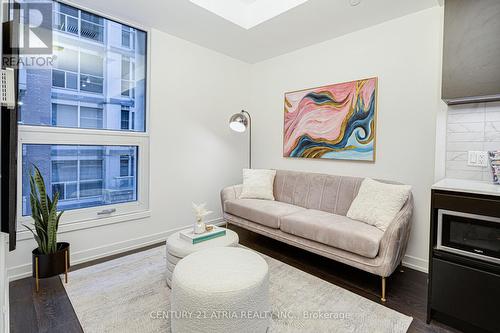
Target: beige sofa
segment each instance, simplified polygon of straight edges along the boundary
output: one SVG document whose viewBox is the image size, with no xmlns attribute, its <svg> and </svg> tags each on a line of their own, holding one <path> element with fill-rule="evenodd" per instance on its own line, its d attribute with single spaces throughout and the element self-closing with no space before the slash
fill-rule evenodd
<svg viewBox="0 0 500 333">
<path fill-rule="evenodd" d="M 274 182 L 274 191 L 275 201 L 252 199 L 239 199 L 242 185 L 229 186 L 221 191 L 221 196 L 224 218 L 226 222 L 301 248 L 377 275 L 382 278 L 381 299 L 385 301 L 386 278 L 392 274 L 401 262 L 406 249 L 410 231 L 413 202 L 411 194 L 402 208 L 385 232 L 365 223 L 350 219 L 346 215 L 352 202 L 357 194 L 363 178 L 348 177 L 311 173 L 278 170 Z"/>
</svg>

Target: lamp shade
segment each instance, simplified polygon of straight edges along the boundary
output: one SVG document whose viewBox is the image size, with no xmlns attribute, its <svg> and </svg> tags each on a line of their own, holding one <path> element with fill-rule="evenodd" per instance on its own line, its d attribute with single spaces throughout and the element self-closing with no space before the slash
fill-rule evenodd
<svg viewBox="0 0 500 333">
<path fill-rule="evenodd" d="M 232 130 L 238 132 L 243 132 L 247 129 L 249 122 L 247 116 L 243 113 L 238 113 L 231 116 L 231 117 L 229 121 L 229 125 Z"/>
<path fill-rule="evenodd" d="M 240 111 L 242 112 L 232 115 L 229 121 L 229 125 L 232 130 L 236 132 L 245 132 L 248 128 L 249 136 L 248 134 L 249 140 L 249 150 L 248 148 L 249 156 L 249 169 L 253 168 L 252 167 L 252 119 L 250 113 L 244 110 Z"/>
</svg>

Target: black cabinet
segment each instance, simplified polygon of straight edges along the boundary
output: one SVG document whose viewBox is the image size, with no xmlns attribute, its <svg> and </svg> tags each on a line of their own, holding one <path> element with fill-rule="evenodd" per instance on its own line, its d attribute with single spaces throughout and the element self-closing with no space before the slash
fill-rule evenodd
<svg viewBox="0 0 500 333">
<path fill-rule="evenodd" d="M 499 304 L 500 302 L 500 275 L 493 274 L 485 271 L 454 263 L 450 261 L 434 258 L 432 261 L 433 270 L 432 289 L 432 308 L 436 311 L 444 313 L 467 322 L 473 326 L 482 327 L 493 332 L 500 332 Z"/>
<path fill-rule="evenodd" d="M 447 236 L 442 230 L 443 226 L 443 214 L 454 212 L 459 212 L 463 219 L 469 219 L 467 228 L 473 228 L 476 221 L 484 239 L 484 224 L 479 223 L 484 219 L 497 220 L 500 215 L 500 197 L 437 190 L 433 190 L 431 206 L 431 230 L 429 268 L 428 323 L 432 319 L 436 319 L 466 332 L 500 332 L 500 264 L 493 255 L 490 260 L 483 255 L 475 255 L 479 249 L 463 247 L 451 248 L 441 246 Z M 486 234 L 498 235 L 495 222 L 488 222 L 490 229 Z M 470 243 L 492 247 L 498 245 L 489 237 L 488 242 L 478 243 Z M 465 242 L 474 229 L 468 233 L 464 233 L 463 237 Z"/>
</svg>

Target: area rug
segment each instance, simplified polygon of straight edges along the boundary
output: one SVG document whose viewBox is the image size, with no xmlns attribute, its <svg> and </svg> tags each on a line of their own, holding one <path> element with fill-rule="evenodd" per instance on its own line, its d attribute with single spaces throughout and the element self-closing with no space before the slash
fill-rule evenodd
<svg viewBox="0 0 500 333">
<path fill-rule="evenodd" d="M 64 286 L 85 333 L 109 332 L 126 333 L 170 332 L 169 303 L 170 290 L 166 284 L 166 258 L 165 247 L 163 246 L 71 272 L 69 276 L 69 283 Z M 261 254 L 268 263 L 270 271 L 270 296 L 273 314 L 269 331 L 274 333 L 297 332 L 368 332 L 373 333 L 406 332 L 413 318 L 397 312 L 286 264 Z"/>
</svg>

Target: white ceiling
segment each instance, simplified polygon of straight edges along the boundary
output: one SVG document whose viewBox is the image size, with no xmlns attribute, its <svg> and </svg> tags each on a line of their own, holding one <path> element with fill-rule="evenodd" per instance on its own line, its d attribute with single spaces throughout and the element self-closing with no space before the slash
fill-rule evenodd
<svg viewBox="0 0 500 333">
<path fill-rule="evenodd" d="M 349 0 L 310 0 L 261 23 L 250 29 L 246 29 L 207 10 L 188 0 L 72 0 L 76 3 L 86 7 L 115 17 L 133 21 L 146 27 L 151 27 L 247 62 L 254 63 L 374 25 L 389 20 L 438 5 L 441 0 L 362 0 L 358 6 L 351 6 Z M 261 0 L 237 0 L 241 6 L 256 5 Z M 214 2 L 226 0 L 208 0 Z M 264 0 L 268 3 L 275 0 Z"/>
</svg>

